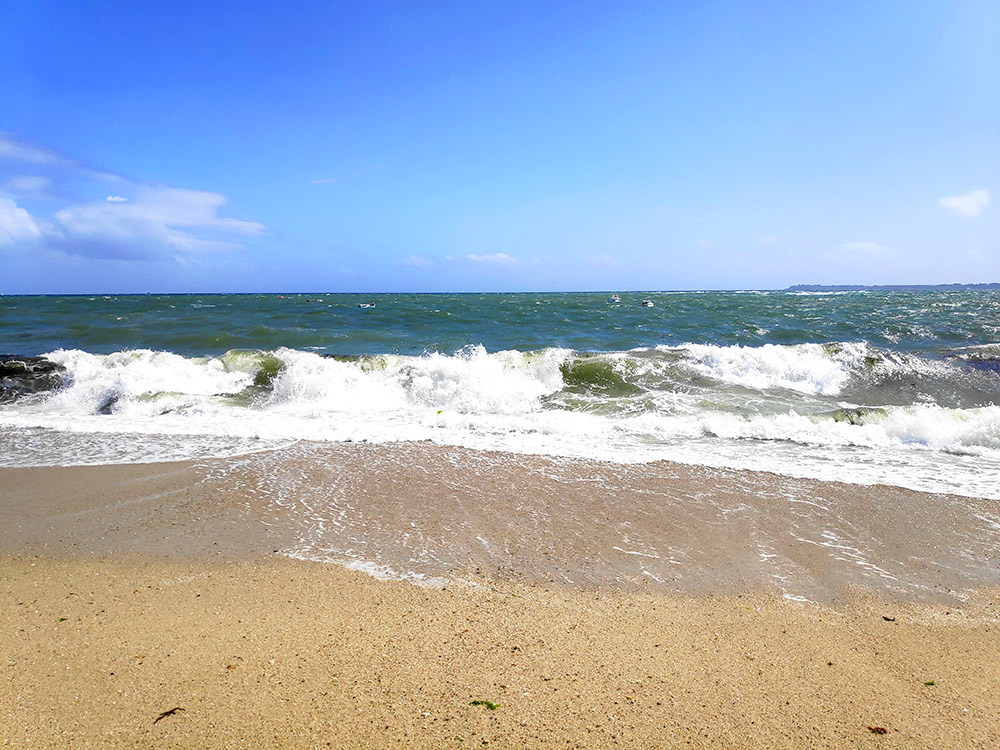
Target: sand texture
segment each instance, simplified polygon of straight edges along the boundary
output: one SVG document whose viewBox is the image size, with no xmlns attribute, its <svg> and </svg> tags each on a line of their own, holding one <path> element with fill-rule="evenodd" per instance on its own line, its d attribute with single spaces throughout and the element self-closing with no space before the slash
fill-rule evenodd
<svg viewBox="0 0 1000 750">
<path fill-rule="evenodd" d="M 662 465 L 641 470 L 537 458 L 511 458 L 411 445 L 392 449 L 340 446 L 321 460 L 310 452 L 205 464 L 0 470 L 0 741 L 11 747 L 429 747 L 998 747 L 1000 742 L 1000 631 L 994 538 L 983 528 L 921 528 L 948 511 L 991 517 L 987 502 L 873 488 L 865 491 L 758 475 Z M 865 551 L 868 563 L 916 581 L 937 565 L 940 587 L 897 586 L 880 575 L 847 576 L 826 547 L 800 562 L 802 590 L 816 595 L 812 602 L 793 601 L 755 555 L 738 545 L 738 529 L 759 539 L 781 537 L 773 520 L 791 497 L 821 499 L 829 528 L 852 529 L 851 549 Z M 352 550 L 361 559 L 419 574 L 427 562 L 428 577 L 452 576 L 443 589 L 384 579 L 312 559 L 289 559 L 287 551 L 342 557 Z M 622 534 L 657 556 L 668 546 L 689 551 L 676 579 L 656 581 L 634 566 L 653 557 L 613 554 Z M 876 558 L 881 534 L 896 536 L 892 552 Z M 851 510 L 859 497 L 870 501 L 866 525 Z M 791 541 L 767 554 L 796 560 Z M 309 500 L 312 516 L 287 503 L 289 496 Z M 909 503 L 911 522 L 902 526 L 895 502 Z M 704 545 L 715 552 L 713 564 L 689 552 Z M 845 570 L 866 568 L 841 550 Z M 583 493 L 599 473 L 605 492 Z M 645 496 L 647 512 L 629 511 Z"/>
</svg>

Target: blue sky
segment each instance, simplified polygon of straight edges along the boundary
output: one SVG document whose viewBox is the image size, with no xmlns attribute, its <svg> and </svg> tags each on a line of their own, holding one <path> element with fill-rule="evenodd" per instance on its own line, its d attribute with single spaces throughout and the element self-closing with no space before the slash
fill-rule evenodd
<svg viewBox="0 0 1000 750">
<path fill-rule="evenodd" d="M 1000 5 L 993 0 L 795 3 L 424 2 L 144 3 L 18 1 L 0 10 L 0 292 L 367 291 L 773 288 L 795 283 L 919 283 L 1000 281 Z"/>
</svg>

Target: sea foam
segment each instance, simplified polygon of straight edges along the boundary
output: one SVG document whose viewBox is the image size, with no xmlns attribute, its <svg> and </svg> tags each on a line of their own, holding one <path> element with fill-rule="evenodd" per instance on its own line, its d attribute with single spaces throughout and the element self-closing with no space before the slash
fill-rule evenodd
<svg viewBox="0 0 1000 750">
<path fill-rule="evenodd" d="M 879 482 L 935 491 L 998 495 L 988 478 L 1000 476 L 1000 407 L 989 401 L 999 375 L 956 358 L 952 361 L 879 350 L 863 343 L 742 346 L 689 345 L 600 353 L 579 353 L 563 348 L 492 352 L 471 345 L 451 353 L 333 357 L 283 347 L 272 351 L 233 350 L 217 357 L 184 357 L 168 352 L 136 350 L 99 355 L 76 350 L 57 350 L 45 356 L 65 368 L 61 389 L 30 394 L 0 406 L 0 427 L 135 436 L 122 456 L 157 460 L 156 435 L 188 436 L 199 457 L 215 437 L 232 450 L 233 441 L 365 440 L 372 441 L 426 440 L 475 448 L 638 462 L 665 459 L 866 483 Z"/>
</svg>

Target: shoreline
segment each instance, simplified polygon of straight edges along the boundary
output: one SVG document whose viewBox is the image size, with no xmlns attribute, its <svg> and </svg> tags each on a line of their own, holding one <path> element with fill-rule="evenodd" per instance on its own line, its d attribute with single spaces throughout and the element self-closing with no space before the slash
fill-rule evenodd
<svg viewBox="0 0 1000 750">
<path fill-rule="evenodd" d="M 889 485 L 859 485 L 662 461 L 638 464 L 470 449 L 426 442 L 370 443 L 298 442 L 289 446 L 221 458 L 158 463 L 0 469 L 0 552 L 41 552 L 47 555 L 135 555 L 157 559 L 254 559 L 277 553 L 299 559 L 333 563 L 413 582 L 509 579 L 525 583 L 558 583 L 590 589 L 605 587 L 698 594 L 780 591 L 787 599 L 832 602 L 858 586 L 890 599 L 959 602 L 967 589 L 1000 587 L 1000 506 L 996 500 L 920 492 Z"/>
<path fill-rule="evenodd" d="M 839 747 L 996 746 L 1000 741 L 1000 591 L 990 578 L 997 535 L 969 533 L 961 509 L 973 515 L 995 503 L 874 487 L 856 497 L 858 487 L 669 464 L 641 468 L 418 445 L 303 445 L 269 454 L 187 463 L 0 470 L 0 598 L 4 703 L 0 716 L 0 740 L 14 746 L 331 747 Z M 745 533 L 764 540 L 789 519 L 855 531 L 854 550 L 890 544 L 889 560 L 918 552 L 943 568 L 938 580 L 966 581 L 951 591 L 902 596 L 834 548 L 774 547 L 827 593 L 806 604 L 783 597 L 753 545 L 733 546 Z M 472 583 L 421 587 L 286 554 L 307 548 L 332 560 L 351 548 L 358 557 L 445 571 Z M 683 568 L 680 579 L 659 583 L 636 572 L 644 570 Z M 680 565 L 643 555 L 681 549 Z M 911 560 L 901 567 L 912 575 L 933 570 Z M 951 521 L 949 528 L 924 529 L 934 519 Z"/>
</svg>

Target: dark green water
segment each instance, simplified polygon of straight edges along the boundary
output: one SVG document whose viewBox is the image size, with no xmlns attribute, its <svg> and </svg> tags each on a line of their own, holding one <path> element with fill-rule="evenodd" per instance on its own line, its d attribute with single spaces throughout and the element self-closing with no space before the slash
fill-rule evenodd
<svg viewBox="0 0 1000 750">
<path fill-rule="evenodd" d="M 948 352 L 959 348 L 1000 342 L 1000 293 L 985 291 L 917 292 L 802 293 L 624 293 L 621 304 L 608 304 L 606 294 L 406 294 L 363 297 L 356 295 L 150 295 L 98 297 L 0 297 L 0 352 L 29 355 L 65 348 L 101 353 L 138 348 L 170 351 L 187 356 L 216 355 L 235 348 L 268 350 L 285 347 L 342 355 L 393 353 L 413 355 L 432 351 L 449 352 L 478 343 L 490 351 L 510 349 L 529 351 L 555 347 L 586 351 L 622 351 L 638 347 L 697 343 L 723 346 L 863 341 L 877 347 L 902 351 Z M 644 298 L 654 302 L 652 309 L 638 306 Z M 357 304 L 375 300 L 375 307 L 362 309 Z"/>
</svg>

